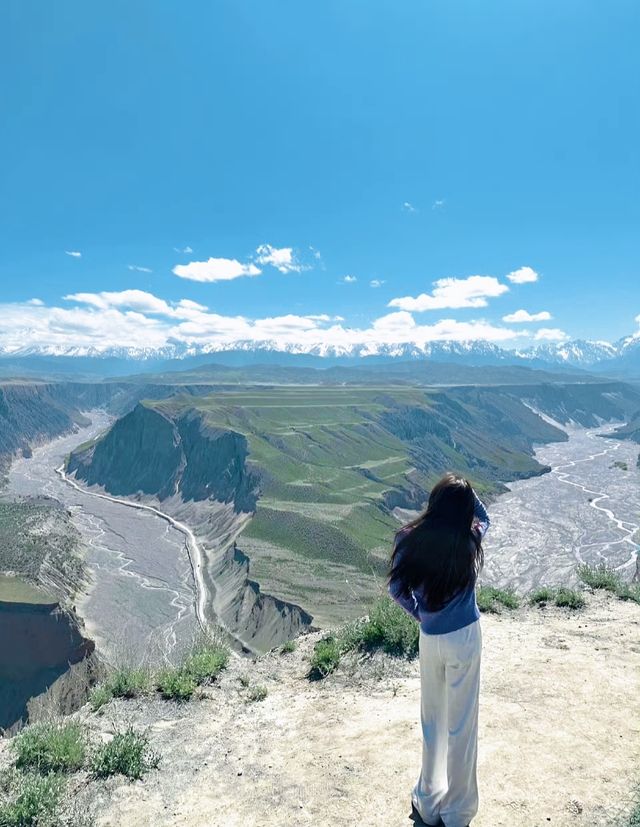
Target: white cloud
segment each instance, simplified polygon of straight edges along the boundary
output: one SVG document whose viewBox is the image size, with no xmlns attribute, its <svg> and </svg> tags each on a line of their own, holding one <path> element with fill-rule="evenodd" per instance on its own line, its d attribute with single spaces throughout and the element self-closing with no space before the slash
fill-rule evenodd
<svg viewBox="0 0 640 827">
<path fill-rule="evenodd" d="M 190 246 L 186 246 L 183 248 L 175 247 L 173 248 L 175 252 L 184 254 L 188 254 L 193 252 L 193 250 Z"/>
<path fill-rule="evenodd" d="M 402 209 L 407 212 L 413 213 L 417 212 L 417 208 L 407 201 L 405 201 L 402 206 Z"/>
<path fill-rule="evenodd" d="M 563 331 L 556 328 L 541 328 L 535 333 L 534 338 L 536 340 L 561 341 L 566 341 L 570 337 Z"/>
<path fill-rule="evenodd" d="M 0 346 L 7 352 L 20 352 L 27 344 L 58 352 L 71 346 L 82 352 L 99 353 L 110 348 L 127 347 L 152 348 L 173 344 L 209 346 L 213 349 L 231 347 L 240 342 L 267 342 L 278 347 L 289 344 L 293 349 L 314 346 L 322 348 L 329 342 L 345 349 L 363 345 L 372 354 L 381 344 L 412 343 L 420 345 L 436 340 L 464 341 L 477 340 L 503 342 L 527 335 L 524 331 L 493 325 L 483 320 L 464 322 L 446 318 L 430 325 L 418 324 L 408 311 L 400 310 L 379 317 L 367 326 L 359 328 L 347 326 L 341 317 L 322 313 L 305 315 L 285 314 L 280 316 L 252 319 L 241 316 L 225 316 L 211 312 L 203 305 L 186 298 L 173 303 L 141 290 L 126 290 L 121 292 L 75 293 L 64 297 L 75 306 L 61 307 L 29 303 L 0 304 Z"/>
<path fill-rule="evenodd" d="M 78 258 L 82 257 L 82 253 L 79 251 L 73 251 L 65 250 L 66 255 L 70 256 L 71 257 Z"/>
<path fill-rule="evenodd" d="M 178 277 L 198 282 L 212 282 L 232 280 L 244 276 L 258 276 L 262 271 L 252 263 L 244 264 L 234 259 L 218 258 L 210 258 L 206 261 L 196 261 L 183 265 L 176 265 L 172 271 Z"/>
<path fill-rule="evenodd" d="M 135 289 L 116 292 L 105 291 L 97 293 L 80 292 L 64 296 L 65 300 L 92 306 L 99 309 L 118 308 L 127 308 L 145 313 L 171 315 L 172 309 L 168 303 L 148 292 Z"/>
<path fill-rule="evenodd" d="M 388 304 L 389 307 L 397 307 L 404 310 L 416 312 L 438 309 L 476 308 L 487 306 L 487 298 L 493 298 L 501 295 L 509 290 L 508 286 L 500 283 L 496 277 L 475 275 L 465 279 L 445 278 L 436 281 L 432 294 L 423 293 L 416 297 L 407 296 L 392 299 Z"/>
<path fill-rule="evenodd" d="M 534 322 L 551 320 L 552 316 L 548 311 L 543 311 L 533 314 L 523 309 L 521 309 L 510 314 L 503 316 L 502 320 L 509 323 Z"/>
<path fill-rule="evenodd" d="M 374 288 L 377 288 L 381 286 L 385 283 L 385 280 L 376 279 L 372 279 L 371 281 L 370 279 L 369 285 Z"/>
<path fill-rule="evenodd" d="M 311 252 L 314 258 L 318 261 L 322 261 L 322 256 L 319 250 L 310 245 L 309 249 Z"/>
<path fill-rule="evenodd" d="M 127 266 L 129 270 L 134 271 L 146 273 L 151 273 L 154 271 L 150 268 L 146 267 L 137 265 L 129 264 Z"/>
<path fill-rule="evenodd" d="M 432 210 L 438 210 L 444 207 L 445 203 L 445 199 L 438 199 L 433 202 L 432 206 Z"/>
<path fill-rule="evenodd" d="M 37 298 L 33 298 L 29 300 L 28 299 L 27 304 L 33 306 L 44 306 L 44 302 L 41 299 Z"/>
<path fill-rule="evenodd" d="M 352 275 L 348 275 L 344 276 L 343 281 L 345 283 L 354 283 L 357 281 L 357 277 L 356 277 Z"/>
<path fill-rule="evenodd" d="M 256 251 L 256 262 L 261 265 L 269 265 L 274 267 L 282 273 L 299 272 L 306 268 L 295 259 L 293 252 L 293 248 L 289 247 L 280 248 L 276 248 L 268 244 L 261 244 Z"/>
<path fill-rule="evenodd" d="M 128 312 L 138 312 L 144 314 L 165 316 L 172 319 L 197 319 L 209 310 L 206 306 L 191 300 L 185 299 L 170 303 L 148 292 L 135 289 L 116 292 L 105 291 L 98 293 L 77 293 L 64 296 L 65 300 L 89 306 L 98 310 L 117 309 L 122 309 Z"/>
<path fill-rule="evenodd" d="M 518 269 L 507 274 L 506 278 L 513 283 L 517 284 L 537 282 L 539 277 L 538 273 L 530 267 L 526 266 Z"/>
</svg>

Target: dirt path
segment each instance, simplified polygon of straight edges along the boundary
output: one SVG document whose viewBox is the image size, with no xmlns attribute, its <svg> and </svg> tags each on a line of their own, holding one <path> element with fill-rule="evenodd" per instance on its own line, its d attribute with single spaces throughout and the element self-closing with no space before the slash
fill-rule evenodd
<svg viewBox="0 0 640 827">
<path fill-rule="evenodd" d="M 349 667 L 319 684 L 309 683 L 304 676 L 315 635 L 303 640 L 293 655 L 270 654 L 255 662 L 234 663 L 220 684 L 207 690 L 204 699 L 179 708 L 159 701 L 111 705 L 104 717 L 89 716 L 93 726 L 106 733 L 111 721 L 148 726 L 155 746 L 164 757 L 161 768 L 133 786 L 114 780 L 102 787 L 98 797 L 99 826 L 210 827 L 312 825 L 343 827 L 347 825 L 410 825 L 409 793 L 420 763 L 418 664 L 404 665 L 383 657 Z M 640 607 L 595 594 L 584 612 L 572 615 L 562 610 L 524 610 L 511 616 L 483 617 L 484 650 L 480 740 L 481 809 L 473 827 L 604 826 L 630 806 L 632 791 L 640 776 Z M 269 689 L 265 701 L 249 703 L 240 676 Z"/>
</svg>

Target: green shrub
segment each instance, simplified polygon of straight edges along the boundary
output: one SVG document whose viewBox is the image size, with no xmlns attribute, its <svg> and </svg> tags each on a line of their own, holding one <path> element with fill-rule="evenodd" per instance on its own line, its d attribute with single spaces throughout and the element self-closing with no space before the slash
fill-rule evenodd
<svg viewBox="0 0 640 827">
<path fill-rule="evenodd" d="M 478 586 L 476 594 L 478 606 L 481 612 L 500 613 L 503 607 L 510 609 L 517 609 L 520 604 L 519 598 L 513 589 L 500 589 L 489 586 Z"/>
<path fill-rule="evenodd" d="M 86 753 L 86 737 L 83 730 L 79 724 L 71 722 L 67 723 L 40 723 L 28 727 L 13 741 L 12 748 L 16 755 L 16 766 L 21 769 L 31 769 L 44 774 L 77 771 L 83 766 Z"/>
<path fill-rule="evenodd" d="M 59 805 L 64 787 L 63 777 L 55 774 L 42 775 L 30 773 L 18 773 L 3 780 L 2 798 L 0 802 L 0 827 L 36 827 L 43 824 L 52 822 Z"/>
<path fill-rule="evenodd" d="M 127 667 L 122 667 L 117 670 L 111 675 L 106 683 L 113 697 L 128 698 L 126 699 L 134 698 L 149 692 L 151 685 L 151 677 L 149 671 L 143 668 Z"/>
<path fill-rule="evenodd" d="M 578 591 L 564 587 L 560 587 L 555 591 L 554 601 L 557 607 L 567 607 L 573 609 L 579 609 L 585 607 L 585 600 L 583 595 Z"/>
<path fill-rule="evenodd" d="M 248 692 L 247 697 L 248 701 L 253 702 L 257 702 L 262 701 L 267 698 L 268 692 L 267 688 L 261 685 L 257 685 L 250 688 Z"/>
<path fill-rule="evenodd" d="M 544 605 L 553 601 L 555 597 L 555 592 L 551 587 L 543 586 L 533 591 L 529 597 L 529 600 L 532 605 Z"/>
<path fill-rule="evenodd" d="M 408 613 L 393 601 L 388 598 L 384 598 L 375 605 L 366 621 L 350 637 L 357 637 L 358 631 L 361 636 L 361 646 L 368 649 L 382 648 L 385 653 L 401 656 L 416 657 L 418 650 L 420 627 Z"/>
<path fill-rule="evenodd" d="M 624 582 L 620 582 L 618 587 L 616 588 L 615 593 L 618 598 L 622 600 L 630 600 L 640 604 L 640 584 L 628 584 Z"/>
<path fill-rule="evenodd" d="M 230 654 L 229 647 L 223 644 L 207 640 L 195 645 L 192 651 L 184 660 L 182 670 L 193 678 L 194 682 L 199 685 L 215 679 L 228 664 Z"/>
<path fill-rule="evenodd" d="M 311 668 L 308 676 L 313 679 L 322 679 L 335 670 L 340 663 L 341 649 L 338 639 L 332 634 L 321 639 L 315 644 L 313 653 L 311 659 Z"/>
<path fill-rule="evenodd" d="M 168 668 L 159 674 L 157 680 L 157 688 L 165 699 L 180 701 L 187 701 L 192 697 L 197 685 L 196 681 L 192 675 L 182 668 Z"/>
<path fill-rule="evenodd" d="M 101 684 L 92 688 L 89 695 L 89 701 L 92 711 L 97 711 L 106 704 L 113 698 L 113 694 L 108 684 Z"/>
<path fill-rule="evenodd" d="M 297 644 L 295 640 L 288 640 L 281 646 L 280 651 L 281 654 L 289 654 L 294 652 L 297 648 Z"/>
<path fill-rule="evenodd" d="M 565 607 L 573 609 L 579 609 L 584 607 L 585 601 L 583 594 L 579 591 L 565 587 L 552 588 L 545 586 L 537 589 L 530 595 L 529 600 L 531 604 L 544 606 L 548 603 L 553 603 L 559 607 Z"/>
<path fill-rule="evenodd" d="M 594 589 L 600 589 L 615 592 L 619 589 L 621 582 L 619 574 L 605 564 L 601 564 L 596 566 L 582 565 L 578 567 L 577 572 L 579 579 L 584 583 Z"/>
<path fill-rule="evenodd" d="M 150 769 L 157 767 L 159 762 L 159 756 L 150 750 L 147 736 L 129 727 L 126 731 L 116 733 L 111 741 L 97 749 L 92 758 L 91 767 L 92 774 L 99 779 L 119 774 L 123 775 L 132 780 L 140 779 Z"/>
</svg>

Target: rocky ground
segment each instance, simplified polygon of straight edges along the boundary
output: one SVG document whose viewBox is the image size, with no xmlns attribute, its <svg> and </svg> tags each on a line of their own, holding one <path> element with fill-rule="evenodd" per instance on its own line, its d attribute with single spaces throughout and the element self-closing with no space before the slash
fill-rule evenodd
<svg viewBox="0 0 640 827">
<path fill-rule="evenodd" d="M 160 766 L 141 781 L 78 782 L 77 800 L 94 812 L 99 827 L 183 827 L 317 825 L 340 827 L 347 825 L 410 825 L 409 792 L 419 770 L 420 750 L 418 665 L 383 656 L 351 660 L 321 683 L 307 680 L 308 658 L 318 634 L 304 636 L 293 653 L 272 652 L 254 661 L 235 658 L 217 684 L 203 690 L 199 699 L 183 705 L 152 699 L 110 702 L 98 715 L 85 708 L 76 714 L 88 723 L 97 739 L 107 739 L 113 728 L 130 724 L 146 730 L 161 758 Z M 626 824 L 640 776 L 640 606 L 600 593 L 588 596 L 585 610 L 529 609 L 482 618 L 484 642 L 479 761 L 481 808 L 473 827 L 600 827 Z M 265 700 L 249 700 L 256 685 L 267 689 Z"/>
</svg>

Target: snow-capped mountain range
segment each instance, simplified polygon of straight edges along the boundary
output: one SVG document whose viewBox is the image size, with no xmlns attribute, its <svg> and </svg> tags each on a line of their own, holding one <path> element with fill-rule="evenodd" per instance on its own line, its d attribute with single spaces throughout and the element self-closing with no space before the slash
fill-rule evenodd
<svg viewBox="0 0 640 827">
<path fill-rule="evenodd" d="M 636 334 L 612 343 L 604 341 L 576 340 L 559 343 L 546 343 L 525 349 L 511 350 L 486 341 L 439 341 L 419 343 L 335 345 L 328 341 L 312 345 L 284 343 L 273 340 L 256 341 L 241 340 L 226 344 L 207 344 L 196 346 L 176 342 L 159 348 L 121 347 L 102 350 L 94 347 L 68 346 L 31 346 L 9 351 L 0 349 L 0 367 L 5 363 L 24 365 L 45 360 L 47 364 L 63 362 L 70 370 L 77 359 L 79 369 L 86 370 L 88 364 L 93 362 L 96 372 L 101 372 L 99 363 L 122 363 L 122 373 L 132 373 L 153 370 L 163 363 L 174 363 L 175 368 L 193 363 L 212 362 L 240 364 L 263 362 L 288 364 L 293 363 L 320 366 L 338 364 L 362 364 L 400 360 L 429 360 L 474 365 L 515 365 L 550 368 L 576 368 L 620 375 L 640 376 L 640 335 Z"/>
</svg>

